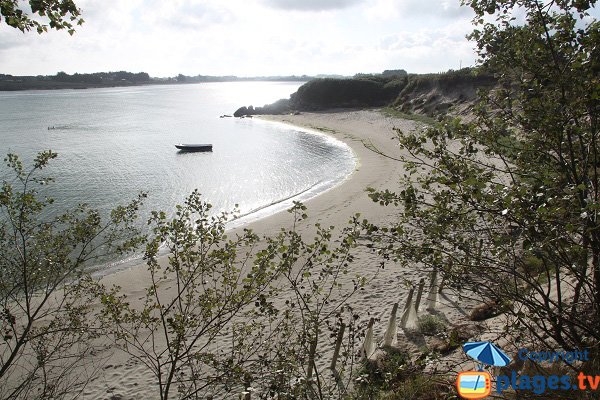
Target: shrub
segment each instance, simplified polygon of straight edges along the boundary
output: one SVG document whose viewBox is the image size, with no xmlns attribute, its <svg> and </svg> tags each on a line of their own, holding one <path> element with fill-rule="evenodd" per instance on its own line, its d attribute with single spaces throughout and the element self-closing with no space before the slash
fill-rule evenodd
<svg viewBox="0 0 600 400">
<path fill-rule="evenodd" d="M 418 331 L 424 335 L 432 336 L 445 331 L 446 327 L 444 321 L 439 317 L 435 315 L 426 315 L 421 317 L 420 317 L 417 323 Z"/>
</svg>

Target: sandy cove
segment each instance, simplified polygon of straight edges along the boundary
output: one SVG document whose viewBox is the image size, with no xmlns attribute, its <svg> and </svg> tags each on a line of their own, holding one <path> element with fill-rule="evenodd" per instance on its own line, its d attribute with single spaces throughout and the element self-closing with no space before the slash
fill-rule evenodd
<svg viewBox="0 0 600 400">
<path fill-rule="evenodd" d="M 329 226 L 343 227 L 357 213 L 374 223 L 384 223 L 393 217 L 395 210 L 391 207 L 384 207 L 374 202 L 367 196 L 366 188 L 397 190 L 399 177 L 403 172 L 401 163 L 382 156 L 366 148 L 364 143 L 370 143 L 393 156 L 397 156 L 399 152 L 393 138 L 395 133 L 393 129 L 413 130 L 422 125 L 418 122 L 385 116 L 377 110 L 362 110 L 319 113 L 306 113 L 295 115 L 266 116 L 260 119 L 277 123 L 284 123 L 330 135 L 350 146 L 357 159 L 355 171 L 346 179 L 336 186 L 303 203 L 307 206 L 308 219 L 299 227 L 300 231 L 310 229 L 317 223 Z M 104 277 L 103 282 L 109 285 L 114 283 L 122 286 L 124 292 L 132 297 L 144 294 L 141 288 L 144 282 L 146 270 L 143 264 Z M 292 220 L 291 215 L 284 210 L 232 230 L 234 233 L 244 228 L 248 228 L 260 235 L 276 234 L 282 227 L 291 227 Z M 263 121 L 257 123 L 269 123 Z"/>
<path fill-rule="evenodd" d="M 372 201 L 367 195 L 365 188 L 397 190 L 403 168 L 400 162 L 382 156 L 368 149 L 364 144 L 369 143 L 392 156 L 398 156 L 400 151 L 394 139 L 394 127 L 406 131 L 422 129 L 422 123 L 385 116 L 377 110 L 343 110 L 334 112 L 262 117 L 257 123 L 284 123 L 325 133 L 349 145 L 357 158 L 356 170 L 339 185 L 305 202 L 309 219 L 299 227 L 299 233 L 311 234 L 315 223 L 320 223 L 325 226 L 344 227 L 356 212 L 373 223 L 384 224 L 394 220 L 395 207 L 384 207 Z M 413 269 L 406 269 L 390 263 L 383 270 L 378 268 L 380 261 L 366 250 L 359 250 L 357 260 L 351 268 L 357 272 L 376 271 L 377 276 L 361 291 L 351 299 L 352 306 L 362 319 L 376 318 L 374 329 L 376 341 L 381 341 L 394 303 L 400 302 L 400 315 L 407 296 L 407 281 L 416 282 L 427 273 Z M 139 399 L 156 397 L 154 378 L 142 365 L 117 354 L 104 365 L 102 376 L 92 382 L 85 391 L 85 399 Z M 142 298 L 147 277 L 144 264 L 104 277 L 103 282 L 108 285 L 119 284 L 132 303 Z M 292 221 L 291 215 L 283 211 L 245 225 L 260 235 L 276 234 L 282 227 L 289 228 Z M 454 323 L 465 319 L 465 312 L 457 299 L 449 295 L 441 295 L 439 314 Z M 424 345 L 422 337 L 415 342 L 405 338 L 399 328 L 399 342 L 415 350 Z M 329 363 L 333 348 L 319 349 L 322 363 Z M 449 364 L 455 365 L 457 360 L 449 360 Z M 348 274 L 350 280 L 353 274 Z"/>
<path fill-rule="evenodd" d="M 309 216 L 307 226 L 320 222 L 327 226 L 332 225 L 338 227 L 345 225 L 355 213 L 360 212 L 362 216 L 374 222 L 385 222 L 394 210 L 389 207 L 382 207 L 372 201 L 366 194 L 366 188 L 371 187 L 379 189 L 398 189 L 398 178 L 403 171 L 402 165 L 398 162 L 379 155 L 365 147 L 365 143 L 371 143 L 376 147 L 397 156 L 397 147 L 392 139 L 396 135 L 392 128 L 399 128 L 407 131 L 417 129 L 420 124 L 413 121 L 387 117 L 376 110 L 366 111 L 344 111 L 321 113 L 306 113 L 295 115 L 264 116 L 260 119 L 287 124 L 326 134 L 347 144 L 354 152 L 357 162 L 354 172 L 344 181 L 333 188 L 305 202 Z M 289 213 L 281 212 L 251 224 L 250 227 L 258 232 L 267 234 L 276 232 L 280 226 L 285 226 L 290 223 Z"/>
</svg>

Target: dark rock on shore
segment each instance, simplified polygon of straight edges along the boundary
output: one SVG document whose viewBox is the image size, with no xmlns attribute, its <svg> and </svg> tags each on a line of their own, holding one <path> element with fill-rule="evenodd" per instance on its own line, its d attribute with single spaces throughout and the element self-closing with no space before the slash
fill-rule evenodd
<svg viewBox="0 0 600 400">
<path fill-rule="evenodd" d="M 233 116 L 235 117 L 239 117 L 244 116 L 248 114 L 248 109 L 246 106 L 242 106 L 234 112 Z"/>
<path fill-rule="evenodd" d="M 242 117 L 247 116 L 269 114 L 274 115 L 287 113 L 291 111 L 289 99 L 281 99 L 272 104 L 265 105 L 262 107 L 256 107 L 256 108 L 251 105 L 247 107 L 245 106 L 241 107 L 233 113 L 234 117 Z"/>
</svg>

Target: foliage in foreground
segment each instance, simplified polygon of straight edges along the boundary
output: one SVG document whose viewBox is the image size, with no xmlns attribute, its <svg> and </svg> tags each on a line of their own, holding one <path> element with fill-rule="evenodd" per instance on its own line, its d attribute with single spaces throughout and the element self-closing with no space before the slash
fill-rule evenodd
<svg viewBox="0 0 600 400">
<path fill-rule="evenodd" d="M 170 219 L 162 212 L 153 212 L 149 222 L 153 230 L 150 239 L 143 238 L 134 227 L 141 199 L 114 210 L 107 222 L 85 204 L 54 217 L 44 213 L 53 200 L 38 193 L 39 187 L 53 181 L 39 172 L 57 155 L 49 151 L 39 154 L 31 171 L 26 172 L 17 156 L 9 155 L 5 161 L 15 175 L 14 183 L 4 182 L 0 196 L 3 215 L 0 224 L 0 304 L 2 311 L 0 318 L 0 399 L 76 398 L 100 371 L 107 333 L 116 345 L 147 367 L 157 379 L 159 398 L 191 399 L 205 394 L 232 395 L 250 391 L 262 398 L 337 398 L 347 392 L 351 385 L 362 330 L 361 319 L 348 304 L 348 299 L 364 286 L 366 278 L 358 275 L 342 279 L 349 272 L 361 231 L 358 215 L 335 237 L 332 228 L 314 227 L 314 240 L 306 241 L 296 229 L 306 217 L 304 206 L 298 203 L 291 209 L 293 226 L 264 239 L 246 229 L 229 239 L 224 228 L 229 214 L 212 215 L 210 206 L 195 191 Z M 89 277 L 85 266 L 107 254 L 121 253 L 137 248 L 144 242 L 146 246 L 145 257 L 148 267 L 148 288 L 141 304 L 135 307 L 118 287 L 107 288 Z M 332 348 L 340 329 L 345 329 L 335 371 L 326 368 L 331 361 L 320 356 L 321 349 Z M 168 257 L 158 256 L 164 246 L 169 253 Z"/>
<path fill-rule="evenodd" d="M 366 399 L 391 400 L 443 400 L 456 398 L 451 384 L 442 378 L 423 373 L 423 364 L 411 362 L 410 355 L 396 348 L 383 348 L 383 355 L 375 361 L 363 361 L 361 367 L 357 372 L 356 384 L 350 396 L 351 399 L 361 400 Z"/>
<path fill-rule="evenodd" d="M 484 70 L 498 76 L 500 87 L 483 96 L 472 123 L 448 120 L 436 127 L 412 135 L 398 131 L 398 142 L 407 155 L 403 158 L 408 172 L 402 181 L 402 189 L 399 193 L 371 191 L 371 196 L 377 203 L 398 205 L 403 209 L 397 225 L 382 228 L 372 227 L 373 234 L 378 235 L 385 250 L 391 243 L 397 260 L 410 265 L 420 265 L 442 273 L 446 282 L 464 295 L 491 300 L 506 306 L 513 318 L 513 325 L 507 328 L 515 341 L 524 336 L 540 349 L 591 349 L 596 355 L 600 344 L 600 225 L 600 143 L 598 135 L 598 117 L 600 109 L 600 25 L 587 13 L 596 1 L 465 1 L 475 10 L 477 28 L 471 36 L 477 43 Z M 519 26 L 512 18 L 518 6 L 525 14 L 525 23 Z"/>
<path fill-rule="evenodd" d="M 32 13 L 40 17 L 47 19 L 47 25 L 39 20 L 31 17 L 23 6 L 22 2 L 15 0 L 0 0 L 0 22 L 4 21 L 7 25 L 25 32 L 34 29 L 40 34 L 48 31 L 48 27 L 52 29 L 59 30 L 66 29 L 71 35 L 75 32 L 74 25 L 81 25 L 84 21 L 81 17 L 81 11 L 77 6 L 73 0 L 29 0 L 29 7 Z"/>
<path fill-rule="evenodd" d="M 3 181 L 0 192 L 0 399 L 13 399 L 60 398 L 77 394 L 97 372 L 88 360 L 99 347 L 93 343 L 99 334 L 98 320 L 93 318 L 91 307 L 95 299 L 87 288 L 91 282 L 85 271 L 86 263 L 95 260 L 105 254 L 124 253 L 137 246 L 141 239 L 133 225 L 142 196 L 128 205 L 114 209 L 108 220 L 103 220 L 97 211 L 82 205 L 54 217 L 48 217 L 44 212 L 53 199 L 39 195 L 39 187 L 48 185 L 53 179 L 39 174 L 56 155 L 48 150 L 37 155 L 32 170 L 26 171 L 17 156 L 10 153 L 4 161 L 15 176 L 12 182 Z"/>
<path fill-rule="evenodd" d="M 170 221 L 163 213 L 154 213 L 150 221 L 153 227 L 153 237 L 147 244 L 145 257 L 148 265 L 149 284 L 142 306 L 133 306 L 117 287 L 109 288 L 97 287 L 104 306 L 103 319 L 111 329 L 116 345 L 148 367 L 158 380 L 160 398 L 190 399 L 207 394 L 231 396 L 246 391 L 260 398 L 335 398 L 347 390 L 357 346 L 357 318 L 346 305 L 347 300 L 365 284 L 365 278 L 357 275 L 350 286 L 343 285 L 340 279 L 347 274 L 361 229 L 357 218 L 339 235 L 339 245 L 333 245 L 331 228 L 317 226 L 314 240 L 307 243 L 295 229 L 305 217 L 305 207 L 298 203 L 292 208 L 293 228 L 262 240 L 249 229 L 229 238 L 224 230 L 228 214 L 210 215 L 210 207 L 195 191 Z M 320 359 L 318 352 L 325 346 L 333 347 L 333 340 L 343 322 L 349 331 L 339 361 L 339 373 L 333 374 L 324 367 L 331 361 Z M 168 259 L 158 257 L 160 244 L 167 246 Z"/>
</svg>

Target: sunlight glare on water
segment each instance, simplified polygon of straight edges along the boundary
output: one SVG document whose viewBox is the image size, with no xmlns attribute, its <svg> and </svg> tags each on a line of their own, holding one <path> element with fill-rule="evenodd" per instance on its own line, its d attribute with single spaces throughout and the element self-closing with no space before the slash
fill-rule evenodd
<svg viewBox="0 0 600 400">
<path fill-rule="evenodd" d="M 230 210 L 238 203 L 242 214 L 246 214 L 300 193 L 312 195 L 334 185 L 345 178 L 354 168 L 354 158 L 349 148 L 340 142 L 319 134 L 309 134 L 285 125 L 253 119 L 219 118 L 222 114 L 231 114 L 242 105 L 260 106 L 287 97 L 299 88 L 300 82 L 238 82 L 78 90 L 9 92 L 0 93 L 0 140 L 2 153 L 14 152 L 29 162 L 39 150 L 51 149 L 59 154 L 47 172 L 56 178 L 50 193 L 56 201 L 50 212 L 55 214 L 81 203 L 88 203 L 106 215 L 111 208 L 135 198 L 141 190 L 149 193 L 141 220 L 146 220 L 149 210 L 163 210 L 170 214 L 176 204 L 181 203 L 192 190 L 198 189 L 213 206 L 215 211 Z M 177 143 L 213 143 L 213 153 L 180 153 L 173 146 Z M 8 176 L 3 168 L 3 179 Z"/>
</svg>

